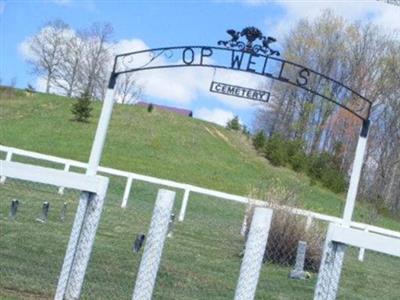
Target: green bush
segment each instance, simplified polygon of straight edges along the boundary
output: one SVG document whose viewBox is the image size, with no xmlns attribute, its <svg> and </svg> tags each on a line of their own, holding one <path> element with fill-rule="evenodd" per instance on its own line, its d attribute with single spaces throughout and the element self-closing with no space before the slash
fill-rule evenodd
<svg viewBox="0 0 400 300">
<path fill-rule="evenodd" d="M 288 160 L 286 144 L 282 137 L 279 135 L 273 135 L 265 144 L 264 153 L 265 157 L 270 161 L 272 165 L 277 166 L 282 166 L 286 164 Z"/>
<path fill-rule="evenodd" d="M 325 152 L 313 155 L 307 155 L 304 148 L 304 142 L 301 140 L 288 140 L 277 134 L 275 134 L 265 142 L 264 150 L 264 154 L 273 166 L 290 166 L 295 172 L 306 172 L 311 180 L 311 184 L 319 182 L 325 187 L 337 193 L 343 193 L 346 189 L 346 175 L 341 171 L 340 164 L 340 158 L 337 150 L 332 154 Z M 256 148 L 254 137 L 253 143 Z"/>
<path fill-rule="evenodd" d="M 227 122 L 226 128 L 237 131 L 241 130 L 241 126 L 239 121 L 239 117 L 237 116 L 235 116 L 235 117 Z"/>
<path fill-rule="evenodd" d="M 308 175 L 310 176 L 312 180 L 318 181 L 322 183 L 322 185 L 333 191 L 337 193 L 343 193 L 346 189 L 346 180 L 345 175 L 340 169 L 335 156 L 326 152 L 324 152 L 319 154 L 311 156 L 309 159 Z"/>
<path fill-rule="evenodd" d="M 259 152 L 263 150 L 265 146 L 266 140 L 264 132 L 260 130 L 253 136 L 252 141 L 254 148 Z"/>
</svg>

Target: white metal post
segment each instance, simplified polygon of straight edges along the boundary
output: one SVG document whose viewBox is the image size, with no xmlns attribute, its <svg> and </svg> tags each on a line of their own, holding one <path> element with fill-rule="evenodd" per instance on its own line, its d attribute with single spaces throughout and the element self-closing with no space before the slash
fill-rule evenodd
<svg viewBox="0 0 400 300">
<path fill-rule="evenodd" d="M 101 114 L 99 119 L 97 128 L 89 159 L 87 171 L 86 173 L 90 175 L 95 175 L 97 171 L 101 158 L 108 129 L 112 113 L 114 101 L 114 88 L 108 88 L 106 94 L 105 99 L 103 103 Z"/>
<path fill-rule="evenodd" d="M 272 216 L 272 210 L 267 208 L 259 207 L 255 208 L 246 245 L 244 256 L 242 262 L 234 299 L 237 300 L 250 300 L 254 299 L 256 291 L 263 258 L 267 243 Z"/>
<path fill-rule="evenodd" d="M 151 300 L 161 259 L 164 244 L 168 231 L 169 224 L 175 196 L 175 192 L 167 190 L 160 189 L 158 193 L 156 202 L 154 208 L 148 235 L 147 235 L 142 258 L 140 264 L 132 297 L 132 300 Z"/>
<path fill-rule="evenodd" d="M 190 189 L 185 189 L 185 190 L 182 202 L 179 217 L 178 219 L 181 223 L 184 220 L 186 212 L 188 201 L 189 197 Z"/>
<path fill-rule="evenodd" d="M 103 186 L 103 191 L 98 194 L 90 193 L 89 198 L 88 207 L 82 227 L 77 245 L 73 262 L 70 270 L 70 274 L 65 293 L 65 299 L 79 299 L 80 297 L 86 271 L 91 254 L 96 234 L 97 229 L 100 219 L 104 203 L 108 185 L 108 180 L 106 177 Z"/>
<path fill-rule="evenodd" d="M 122 201 L 121 206 L 121 208 L 126 208 L 130 193 L 133 179 L 132 177 L 128 177 L 126 184 Z"/>
<path fill-rule="evenodd" d="M 58 283 L 55 299 L 59 300 L 66 298 L 66 291 L 75 289 L 71 284 L 82 286 L 84 278 L 84 272 L 82 277 L 79 275 L 81 282 L 77 283 L 73 277 L 78 275 L 71 272 L 71 270 L 78 270 L 80 261 L 76 257 L 78 249 L 85 249 L 89 245 L 81 245 L 88 242 L 92 243 L 92 241 L 80 237 L 82 233 L 82 227 L 92 232 L 89 235 L 96 232 L 98 224 L 91 224 L 87 223 L 94 220 L 98 222 L 98 218 L 92 218 L 88 209 L 90 198 L 90 193 L 82 192 L 80 198 L 69 241 Z M 114 73 L 110 76 L 110 81 L 103 104 L 94 140 L 92 147 L 86 172 L 87 175 L 95 175 L 97 171 L 100 162 L 109 124 L 111 118 L 114 100 L 114 88 L 116 78 Z M 97 205 L 97 201 L 92 201 L 96 208 L 103 203 Z M 85 265 L 83 271 L 87 270 Z"/>
<path fill-rule="evenodd" d="M 7 162 L 11 161 L 13 153 L 12 150 L 8 150 L 7 154 L 6 155 L 5 161 L 9 161 Z M 3 183 L 1 184 L 5 183 L 6 179 L 6 176 L 1 176 L 0 179 L 0 183 Z"/>
<path fill-rule="evenodd" d="M 67 172 L 68 172 L 70 168 L 70 164 L 68 163 L 66 163 L 64 167 L 64 171 Z M 63 195 L 64 191 L 64 187 L 62 187 L 60 186 L 58 190 L 58 194 Z"/>
<path fill-rule="evenodd" d="M 369 121 L 364 121 L 363 127 L 358 141 L 354 160 L 352 170 L 349 187 L 347 195 L 345 207 L 343 215 L 343 223 L 348 226 L 350 225 L 353 214 L 361 173 L 362 168 L 366 149 L 369 125 Z"/>
<path fill-rule="evenodd" d="M 318 274 L 318 277 L 314 293 L 314 300 L 332 300 L 336 299 L 339 286 L 340 279 L 346 246 L 345 244 L 332 241 L 332 224 L 329 224 L 328 230 L 323 252 L 323 254 Z"/>
</svg>

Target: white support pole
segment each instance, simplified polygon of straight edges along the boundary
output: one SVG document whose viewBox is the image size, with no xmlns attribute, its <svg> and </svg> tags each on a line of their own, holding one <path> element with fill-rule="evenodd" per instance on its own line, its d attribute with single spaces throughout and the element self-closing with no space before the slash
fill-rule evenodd
<svg viewBox="0 0 400 300">
<path fill-rule="evenodd" d="M 252 199 L 248 199 L 248 204 L 247 202 L 245 212 L 240 232 L 240 234 L 241 236 L 245 236 L 248 229 L 249 224 L 249 220 L 251 212 L 251 211 L 255 206 L 254 202 Z"/>
<path fill-rule="evenodd" d="M 88 207 L 80 234 L 73 263 L 70 272 L 70 276 L 65 293 L 65 299 L 79 299 L 80 297 L 86 271 L 91 254 L 97 230 L 103 207 L 108 184 L 108 179 L 107 183 L 104 187 L 104 191 L 100 194 L 90 193 Z"/>
<path fill-rule="evenodd" d="M 146 238 L 143 255 L 140 264 L 132 297 L 132 300 L 151 300 L 161 259 L 164 244 L 168 231 L 169 224 L 175 196 L 175 192 L 167 190 L 160 189 L 158 193 L 156 202 L 154 208 L 149 231 Z"/>
<path fill-rule="evenodd" d="M 64 171 L 67 172 L 68 172 L 70 168 L 70 164 L 68 163 L 66 163 L 64 167 Z M 64 193 L 64 187 L 62 187 L 60 186 L 58 190 L 58 194 L 63 195 Z"/>
<path fill-rule="evenodd" d="M 98 201 L 91 201 L 91 194 L 86 192 L 82 192 L 80 198 L 73 226 L 59 279 L 55 298 L 56 300 L 69 299 L 66 293 L 68 290 L 70 295 L 77 295 L 72 291 L 76 289 L 76 285 L 82 286 L 85 273 L 76 275 L 72 272 L 80 269 L 78 263 L 82 263 L 81 259 L 77 257 L 78 250 L 87 251 L 83 249 L 92 249 L 87 245 L 83 245 L 89 240 L 80 237 L 86 228 L 91 229 L 95 234 L 98 224 L 90 223 L 93 221 L 98 222 L 97 217 L 93 218 L 92 209 L 98 210 L 98 206 L 102 207 L 102 203 L 98 203 Z M 112 112 L 114 100 L 114 88 L 116 81 L 116 76 L 112 72 L 99 120 L 86 171 L 86 175 L 96 175 L 98 169 L 102 154 Z M 72 277 L 79 276 L 80 283 Z M 86 266 L 80 270 L 86 272 Z M 74 299 L 78 299 L 80 295 L 78 294 Z M 90 239 L 89 243 L 93 243 Z M 88 254 L 90 257 L 90 250 Z M 73 283 L 75 286 L 71 286 Z"/>
<path fill-rule="evenodd" d="M 10 162 L 12 160 L 12 156 L 13 154 L 12 150 L 8 150 L 7 154 L 6 155 L 5 161 Z M 0 182 L 1 184 L 5 183 L 6 179 L 6 176 L 1 176 L 0 178 Z"/>
<path fill-rule="evenodd" d="M 126 208 L 130 193 L 132 185 L 133 178 L 132 177 L 128 177 L 126 184 L 122 201 L 121 206 L 121 208 Z"/>
<path fill-rule="evenodd" d="M 358 258 L 359 261 L 363 262 L 364 260 L 365 252 L 365 248 L 360 248 Z M 365 227 L 364 232 L 368 233 L 369 231 L 367 227 L 366 229 Z"/>
<path fill-rule="evenodd" d="M 188 188 L 186 188 L 184 194 L 182 202 L 180 211 L 178 220 L 181 222 L 184 220 L 186 212 L 189 197 L 190 189 Z"/>
<path fill-rule="evenodd" d="M 272 210 L 267 208 L 257 207 L 255 209 L 246 245 L 245 251 L 240 270 L 240 273 L 235 293 L 234 300 L 250 300 L 254 299 L 255 295 L 263 259 L 267 243 L 272 216 Z"/>
<path fill-rule="evenodd" d="M 345 207 L 343 215 L 343 223 L 348 226 L 350 226 L 351 221 L 353 214 L 359 184 L 366 148 L 367 144 L 369 121 L 364 121 L 363 127 L 358 141 L 354 160 L 352 170 L 349 187 L 347 195 Z"/>
<path fill-rule="evenodd" d="M 114 101 L 114 89 L 109 87 L 107 90 L 104 102 L 103 103 L 102 109 L 98 123 L 96 133 L 92 147 L 87 169 L 87 174 L 92 175 L 96 175 L 97 171 L 101 158 L 108 129 L 112 113 Z M 112 81 L 113 74 L 110 81 Z"/>
</svg>

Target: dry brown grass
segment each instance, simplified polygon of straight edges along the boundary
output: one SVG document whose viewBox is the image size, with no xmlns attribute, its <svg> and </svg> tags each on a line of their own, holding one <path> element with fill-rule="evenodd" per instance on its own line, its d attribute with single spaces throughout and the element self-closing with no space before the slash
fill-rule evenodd
<svg viewBox="0 0 400 300">
<path fill-rule="evenodd" d="M 319 228 L 318 224 L 314 224 L 306 231 L 306 221 L 304 217 L 296 215 L 281 207 L 296 207 L 297 201 L 294 191 L 288 190 L 280 185 L 270 188 L 264 195 L 264 199 L 268 202 L 268 207 L 273 209 L 273 216 L 264 261 L 276 263 L 286 266 L 293 266 L 295 263 L 298 241 L 307 241 L 307 246 L 305 266 L 305 270 L 317 271 L 320 264 L 325 233 L 323 228 Z M 249 228 L 255 205 L 251 203 L 246 213 L 248 220 Z M 256 193 L 259 195 L 260 191 L 253 191 L 252 196 Z"/>
</svg>

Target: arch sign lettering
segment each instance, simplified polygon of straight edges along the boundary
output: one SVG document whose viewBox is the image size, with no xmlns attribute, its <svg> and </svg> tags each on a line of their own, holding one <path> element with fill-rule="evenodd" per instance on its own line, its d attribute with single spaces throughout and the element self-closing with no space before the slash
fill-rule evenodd
<svg viewBox="0 0 400 300">
<path fill-rule="evenodd" d="M 345 109 L 364 121 L 368 120 L 372 103 L 368 99 L 344 84 L 336 80 L 300 64 L 280 58 L 280 52 L 271 48 L 271 44 L 277 41 L 272 37 L 265 37 L 260 30 L 254 27 L 247 27 L 241 31 L 227 30 L 231 39 L 218 41 L 218 47 L 208 46 L 181 46 L 150 49 L 116 55 L 113 71 L 113 79 L 110 86 L 120 74 L 157 69 L 188 67 L 205 67 L 245 72 L 270 78 L 302 89 L 336 104 Z M 224 93 L 235 96 L 243 97 L 266 102 L 268 98 L 264 90 L 263 97 L 253 90 L 242 87 L 231 88 L 219 86 L 215 83 L 210 86 L 210 92 Z"/>
<path fill-rule="evenodd" d="M 280 52 L 270 46 L 276 41 L 274 37 L 265 37 L 260 30 L 254 27 L 247 27 L 240 31 L 228 30 L 228 39 L 219 41 L 216 46 L 181 46 L 157 48 L 121 54 L 115 57 L 114 64 L 109 83 L 89 161 L 90 170 L 97 170 L 99 164 L 114 103 L 114 88 L 119 75 L 128 73 L 159 69 L 194 67 L 205 67 L 243 72 L 278 81 L 313 94 L 333 103 L 350 112 L 362 121 L 362 125 L 355 155 L 343 217 L 343 224 L 350 224 L 352 218 L 368 135 L 372 102 L 348 86 L 326 75 L 305 66 L 280 58 Z M 268 91 L 253 89 L 221 82 L 212 81 L 210 87 L 211 92 L 246 98 L 258 101 L 267 102 L 270 95 Z"/>
</svg>

